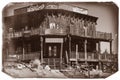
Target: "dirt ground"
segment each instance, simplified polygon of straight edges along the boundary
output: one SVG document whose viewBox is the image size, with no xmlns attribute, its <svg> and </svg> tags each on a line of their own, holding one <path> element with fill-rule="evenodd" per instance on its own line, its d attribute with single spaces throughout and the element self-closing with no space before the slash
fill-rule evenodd
<svg viewBox="0 0 120 80">
<path fill-rule="evenodd" d="M 40 61 L 36 59 L 34 63 L 34 66 L 35 68 L 32 68 L 30 64 L 29 62 L 29 64 L 25 63 L 26 64 L 20 63 L 8 63 L 10 64 L 6 63 L 4 66 L 4 72 L 11 76 L 15 78 L 105 78 L 111 75 L 111 73 L 104 73 L 100 70 L 98 70 L 92 69 L 94 70 L 87 72 L 89 71 L 82 70 L 78 68 L 78 70 L 74 68 L 70 67 L 64 69 L 60 71 L 61 70 L 55 70 L 51 69 L 47 64 L 43 69 L 43 65 L 40 65 Z M 37 63 L 37 67 L 36 68 L 35 66 Z"/>
<path fill-rule="evenodd" d="M 67 78 L 65 75 L 58 70 L 53 70 L 49 71 L 43 70 L 45 71 L 31 71 L 30 69 L 26 68 L 20 70 L 12 68 L 10 69 L 5 69 L 5 73 L 6 73 L 11 76 L 15 78 Z"/>
<path fill-rule="evenodd" d="M 68 71 L 64 71 L 60 72 L 59 70 L 53 70 L 49 71 L 45 70 L 40 71 L 36 70 L 38 71 L 31 71 L 30 69 L 26 68 L 21 69 L 19 70 L 20 69 L 10 68 L 6 68 L 8 69 L 4 69 L 5 73 L 6 73 L 11 76 L 15 78 L 105 78 L 111 75 L 109 74 L 111 73 L 102 73 L 101 76 L 95 75 L 97 76 L 89 76 L 91 77 L 84 75 L 86 74 L 83 74 L 79 72 Z M 91 71 L 90 74 L 93 74 Z"/>
</svg>

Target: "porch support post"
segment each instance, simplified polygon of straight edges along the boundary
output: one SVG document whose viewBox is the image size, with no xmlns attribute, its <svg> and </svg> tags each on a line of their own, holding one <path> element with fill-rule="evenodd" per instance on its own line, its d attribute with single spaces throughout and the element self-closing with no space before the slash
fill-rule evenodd
<svg viewBox="0 0 120 80">
<path fill-rule="evenodd" d="M 100 42 L 98 42 L 98 53 L 99 65 L 99 69 L 102 70 L 102 66 L 101 59 L 101 53 Z"/>
<path fill-rule="evenodd" d="M 63 63 L 62 59 L 63 53 L 62 55 L 63 51 L 63 41 L 61 44 L 60 56 L 60 69 L 62 69 L 62 61 Z"/>
<path fill-rule="evenodd" d="M 25 43 L 24 45 L 24 39 L 23 41 L 23 49 L 22 60 L 26 59 L 25 58 L 25 45 L 24 47 Z"/>
<path fill-rule="evenodd" d="M 71 57 L 71 38 L 69 34 L 68 37 L 69 38 L 69 58 Z M 69 60 L 71 60 L 69 59 Z"/>
<path fill-rule="evenodd" d="M 110 41 L 110 54 L 112 54 L 112 41 Z"/>
<path fill-rule="evenodd" d="M 87 40 L 85 39 L 84 45 L 84 49 L 85 57 L 85 63 L 87 63 Z"/>
<path fill-rule="evenodd" d="M 78 44 L 76 44 L 76 66 L 78 63 Z"/>
<path fill-rule="evenodd" d="M 101 55 L 100 43 L 99 41 L 98 43 L 98 57 L 99 61 L 101 58 L 100 53 Z"/>
<path fill-rule="evenodd" d="M 41 42 L 40 47 L 41 45 L 41 53 L 40 51 L 41 55 L 41 63 L 43 63 L 43 37 L 41 36 L 40 38 Z"/>
</svg>

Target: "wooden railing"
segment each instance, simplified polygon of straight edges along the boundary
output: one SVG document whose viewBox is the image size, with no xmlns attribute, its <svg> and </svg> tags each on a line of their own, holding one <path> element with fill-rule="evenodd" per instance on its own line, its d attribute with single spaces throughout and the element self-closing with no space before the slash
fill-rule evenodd
<svg viewBox="0 0 120 80">
<path fill-rule="evenodd" d="M 72 51 L 70 55 L 70 58 L 76 58 L 76 55 L 75 51 Z"/>
<path fill-rule="evenodd" d="M 79 59 L 85 59 L 85 55 L 84 52 L 80 52 L 78 53 L 79 55 Z"/>
<path fill-rule="evenodd" d="M 35 35 L 47 34 L 52 35 L 66 35 L 67 34 L 66 30 L 62 29 L 47 29 L 43 30 L 38 28 L 35 29 L 23 31 L 14 32 L 8 33 L 8 38 L 16 38 L 21 37 L 26 35 L 30 36 Z"/>
<path fill-rule="evenodd" d="M 75 30 L 73 27 L 70 31 L 70 34 L 73 35 L 79 36 L 82 37 L 86 37 L 99 39 L 110 40 L 112 39 L 112 33 L 109 33 L 97 31 L 90 30 L 89 33 L 87 31 L 86 33 L 84 29 L 79 29 L 81 30 L 77 29 Z"/>
<path fill-rule="evenodd" d="M 98 54 L 96 53 L 87 53 L 87 59 L 98 59 Z"/>
<path fill-rule="evenodd" d="M 40 58 L 40 53 L 38 52 L 33 52 L 35 53 L 23 54 L 25 55 L 21 54 L 14 54 L 16 55 L 16 59 L 21 60 L 32 60 L 36 58 Z"/>
<path fill-rule="evenodd" d="M 113 59 L 111 54 L 100 54 L 100 60 L 105 61 L 112 61 Z"/>
<path fill-rule="evenodd" d="M 101 32 L 97 31 L 96 34 L 96 38 L 110 40 L 108 39 L 112 39 L 112 34 L 111 33 Z"/>
<path fill-rule="evenodd" d="M 101 61 L 111 61 L 113 59 L 111 54 L 99 54 L 99 53 L 90 53 L 90 52 L 87 52 L 87 60 L 101 60 Z M 75 61 L 76 59 L 85 60 L 85 53 L 84 52 L 79 52 L 76 54 L 76 52 L 74 51 L 71 52 L 71 54 L 70 54 L 70 59 L 74 59 Z M 76 56 L 76 55 L 78 55 Z M 79 56 L 77 57 L 77 56 Z M 99 58 L 99 57 L 101 57 Z"/>
<path fill-rule="evenodd" d="M 24 32 L 29 32 L 29 36 L 32 35 L 38 35 L 45 34 L 58 35 L 65 35 L 69 33 L 65 30 L 67 29 L 45 29 L 45 30 L 38 28 L 35 29 L 24 31 L 13 32 L 8 34 L 8 38 L 16 38 L 24 36 L 22 35 L 26 33 Z M 91 34 L 93 35 L 89 35 L 88 32 L 85 36 L 85 32 L 83 28 L 81 31 L 77 30 L 75 32 L 74 28 L 73 30 L 70 30 L 70 34 L 79 36 L 83 37 L 87 37 L 99 39 L 110 40 L 112 39 L 112 34 L 110 33 L 103 32 L 97 31 L 93 31 L 95 32 Z"/>
</svg>

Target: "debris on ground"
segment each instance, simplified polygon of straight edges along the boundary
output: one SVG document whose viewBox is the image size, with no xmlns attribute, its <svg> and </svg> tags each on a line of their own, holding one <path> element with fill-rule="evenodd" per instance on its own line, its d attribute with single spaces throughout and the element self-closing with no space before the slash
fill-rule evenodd
<svg viewBox="0 0 120 80">
<path fill-rule="evenodd" d="M 4 71 L 10 75 L 14 77 L 21 78 L 94 78 L 105 77 L 110 75 L 110 73 L 103 73 L 102 70 L 91 68 L 93 69 L 89 69 L 89 67 L 85 65 L 78 66 L 80 65 L 75 66 L 71 66 L 69 65 L 64 68 L 65 69 L 59 70 L 55 70 L 51 69 L 49 65 L 45 65 L 45 64 L 43 65 L 39 59 L 34 59 L 35 60 L 31 60 L 29 63 L 21 62 L 9 62 L 4 63 Z"/>
<path fill-rule="evenodd" d="M 13 66 L 14 64 L 15 67 L 8 68 L 8 66 L 8 65 L 7 64 L 5 68 L 4 66 L 4 70 L 5 72 L 13 77 L 22 78 L 39 78 L 37 77 L 43 78 L 41 77 L 48 78 L 66 78 L 66 76 L 58 70 L 50 70 L 52 69 L 48 66 L 50 65 L 42 65 L 42 64 L 39 59 L 35 59 L 35 60 L 30 61 L 30 63 L 19 62 L 15 62 L 11 64 L 13 65 L 9 65 L 9 66 Z"/>
</svg>

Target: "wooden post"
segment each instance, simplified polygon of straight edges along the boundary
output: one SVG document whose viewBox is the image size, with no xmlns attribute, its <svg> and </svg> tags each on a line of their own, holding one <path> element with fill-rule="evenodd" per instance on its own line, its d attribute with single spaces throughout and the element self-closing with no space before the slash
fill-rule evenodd
<svg viewBox="0 0 120 80">
<path fill-rule="evenodd" d="M 71 54 L 71 39 L 70 35 L 68 35 L 69 41 L 69 55 L 72 55 Z M 70 57 L 71 56 L 69 56 L 69 57 Z"/>
<path fill-rule="evenodd" d="M 76 45 L 76 66 L 78 63 L 78 45 Z"/>
<path fill-rule="evenodd" d="M 112 54 L 112 41 L 110 41 L 110 54 Z"/>
<path fill-rule="evenodd" d="M 102 69 L 101 58 L 101 53 L 100 42 L 98 42 L 98 53 L 99 65 L 99 69 L 101 70 Z"/>
<path fill-rule="evenodd" d="M 62 55 L 63 51 L 63 43 L 61 43 L 61 47 L 60 56 L 60 70 L 62 67 L 62 57 L 63 53 Z"/>
<path fill-rule="evenodd" d="M 68 57 L 68 55 L 67 51 L 65 51 L 66 55 L 66 61 L 67 65 L 69 61 Z"/>
<path fill-rule="evenodd" d="M 100 42 L 98 42 L 98 56 L 100 61 L 101 57 L 101 55 L 100 57 L 101 51 L 100 46 Z"/>
<path fill-rule="evenodd" d="M 87 63 L 87 40 L 86 39 L 84 43 L 84 47 L 85 59 L 85 63 Z"/>
<path fill-rule="evenodd" d="M 22 57 L 23 55 L 22 60 L 24 60 L 25 56 L 25 48 L 24 44 L 25 46 L 24 41 L 23 39 L 23 52 Z"/>
<path fill-rule="evenodd" d="M 42 36 L 40 37 L 41 43 L 41 63 L 43 63 L 43 37 Z"/>
</svg>

